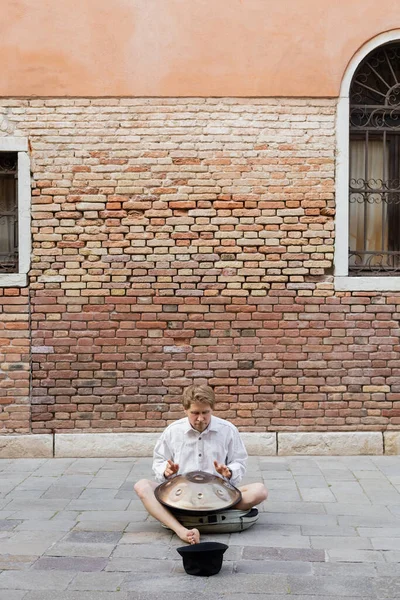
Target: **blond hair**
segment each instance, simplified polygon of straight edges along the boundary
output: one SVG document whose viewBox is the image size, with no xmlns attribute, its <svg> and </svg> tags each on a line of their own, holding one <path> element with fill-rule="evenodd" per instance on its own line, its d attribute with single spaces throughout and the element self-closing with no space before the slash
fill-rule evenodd
<svg viewBox="0 0 400 600">
<path fill-rule="evenodd" d="M 182 404 L 185 410 L 189 409 L 192 403 L 205 403 L 210 405 L 211 409 L 213 409 L 215 404 L 215 395 L 213 389 L 207 385 L 204 384 L 200 385 L 191 385 L 184 390 L 182 397 Z"/>
</svg>

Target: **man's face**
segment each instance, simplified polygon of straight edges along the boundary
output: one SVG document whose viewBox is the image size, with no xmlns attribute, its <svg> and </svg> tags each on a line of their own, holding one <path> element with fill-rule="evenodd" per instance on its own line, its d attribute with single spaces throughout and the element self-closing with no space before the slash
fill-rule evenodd
<svg viewBox="0 0 400 600">
<path fill-rule="evenodd" d="M 191 425 L 196 431 L 202 432 L 206 429 L 210 422 L 212 413 L 212 409 L 208 403 L 192 403 L 189 409 L 185 411 Z"/>
</svg>

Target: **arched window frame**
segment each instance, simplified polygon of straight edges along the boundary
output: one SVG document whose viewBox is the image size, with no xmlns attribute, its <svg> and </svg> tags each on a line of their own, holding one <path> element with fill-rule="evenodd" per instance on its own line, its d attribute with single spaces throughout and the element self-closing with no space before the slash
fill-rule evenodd
<svg viewBox="0 0 400 600">
<path fill-rule="evenodd" d="M 335 188 L 336 196 L 336 232 L 334 265 L 335 263 L 335 289 L 339 291 L 400 291 L 400 277 L 383 276 L 371 277 L 365 276 L 355 277 L 348 274 L 349 259 L 348 255 L 349 241 L 349 95 L 351 83 L 356 70 L 364 58 L 377 47 L 395 41 L 400 41 L 400 28 L 381 34 L 370 40 L 354 55 L 349 64 L 343 77 L 337 106 L 336 123 L 336 171 L 335 176 L 336 184 Z"/>
</svg>

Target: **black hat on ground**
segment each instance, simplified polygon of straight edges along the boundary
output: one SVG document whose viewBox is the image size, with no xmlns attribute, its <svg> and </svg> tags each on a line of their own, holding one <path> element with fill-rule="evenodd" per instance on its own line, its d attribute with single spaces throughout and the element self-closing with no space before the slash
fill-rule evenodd
<svg viewBox="0 0 400 600">
<path fill-rule="evenodd" d="M 187 574 L 201 576 L 209 576 L 217 574 L 220 570 L 223 562 L 223 554 L 228 549 L 228 545 L 216 542 L 202 542 L 197 544 L 185 546 L 177 548 L 178 553 L 182 556 L 184 568 Z"/>
</svg>

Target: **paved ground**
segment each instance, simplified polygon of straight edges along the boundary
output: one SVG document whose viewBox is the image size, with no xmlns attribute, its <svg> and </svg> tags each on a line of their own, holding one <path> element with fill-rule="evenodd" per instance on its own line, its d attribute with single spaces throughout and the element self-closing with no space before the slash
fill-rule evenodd
<svg viewBox="0 0 400 600">
<path fill-rule="evenodd" d="M 400 457 L 250 457 L 247 481 L 264 480 L 270 491 L 270 499 L 263 507 L 259 522 L 249 531 L 228 535 L 203 536 L 203 540 L 217 539 L 229 544 L 221 572 L 210 579 L 186 575 L 175 547 L 182 545 L 178 539 L 146 515 L 132 490 L 133 483 L 150 472 L 150 459 L 38 459 L 0 460 L 0 600 L 165 600 L 216 600 L 224 598 L 253 600 L 290 598 L 297 600 L 400 599 Z"/>
</svg>

